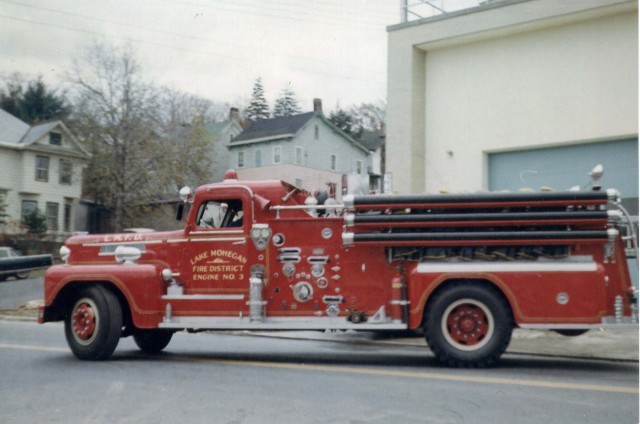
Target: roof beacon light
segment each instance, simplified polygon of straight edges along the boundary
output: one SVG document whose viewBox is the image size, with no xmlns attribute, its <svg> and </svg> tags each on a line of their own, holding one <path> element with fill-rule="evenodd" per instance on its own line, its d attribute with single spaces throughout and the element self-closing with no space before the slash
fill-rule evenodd
<svg viewBox="0 0 640 424">
<path fill-rule="evenodd" d="M 238 176 L 236 171 L 231 169 L 226 171 L 223 178 L 223 182 L 235 182 L 238 180 Z"/>
</svg>

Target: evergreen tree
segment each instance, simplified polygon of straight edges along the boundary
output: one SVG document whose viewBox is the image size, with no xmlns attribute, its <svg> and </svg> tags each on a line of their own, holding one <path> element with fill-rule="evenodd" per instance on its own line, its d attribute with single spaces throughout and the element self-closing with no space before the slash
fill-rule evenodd
<svg viewBox="0 0 640 424">
<path fill-rule="evenodd" d="M 28 233 L 33 234 L 41 234 L 47 232 L 47 216 L 38 209 L 36 209 L 25 216 L 23 220 L 24 225 L 28 227 Z"/>
<path fill-rule="evenodd" d="M 291 89 L 287 87 L 282 92 L 280 97 L 276 101 L 274 106 L 273 117 L 282 117 L 294 115 L 300 113 L 301 111 L 294 93 Z"/>
<path fill-rule="evenodd" d="M 0 107 L 21 120 L 30 124 L 35 124 L 46 121 L 66 118 L 69 114 L 71 109 L 67 102 L 66 98 L 62 95 L 57 94 L 55 90 L 49 90 L 42 81 L 40 77 L 37 80 L 29 82 L 25 89 L 20 83 L 15 81 L 7 83 L 6 89 L 0 92 Z"/>
<path fill-rule="evenodd" d="M 353 133 L 352 128 L 353 124 L 351 115 L 342 109 L 338 105 L 336 109 L 329 114 L 329 119 L 334 125 L 347 134 L 351 136 L 357 135 Z"/>
<path fill-rule="evenodd" d="M 269 119 L 269 108 L 268 103 L 265 97 L 261 78 L 257 78 L 254 84 L 252 92 L 252 97 L 249 105 L 246 110 L 246 114 L 248 119 L 253 122 L 262 119 Z"/>
</svg>

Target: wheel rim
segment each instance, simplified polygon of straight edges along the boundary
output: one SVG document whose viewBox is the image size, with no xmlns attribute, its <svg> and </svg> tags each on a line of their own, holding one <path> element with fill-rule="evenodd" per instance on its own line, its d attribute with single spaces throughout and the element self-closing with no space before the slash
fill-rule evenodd
<svg viewBox="0 0 640 424">
<path fill-rule="evenodd" d="M 490 341 L 495 328 L 493 315 L 486 305 L 474 299 L 461 299 L 449 305 L 443 314 L 441 324 L 442 332 L 447 342 L 457 349 L 465 351 L 472 351 L 480 349 Z"/>
<path fill-rule="evenodd" d="M 97 329 L 99 322 L 99 317 L 95 303 L 91 299 L 85 298 L 78 301 L 73 308 L 71 318 L 71 328 L 74 339 L 80 344 L 87 345 L 91 343 L 95 338 L 97 334 Z"/>
</svg>

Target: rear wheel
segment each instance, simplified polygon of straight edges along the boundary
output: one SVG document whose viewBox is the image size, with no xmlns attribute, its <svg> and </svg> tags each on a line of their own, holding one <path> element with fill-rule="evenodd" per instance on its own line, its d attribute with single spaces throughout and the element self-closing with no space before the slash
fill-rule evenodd
<svg viewBox="0 0 640 424">
<path fill-rule="evenodd" d="M 494 364 L 504 352 L 510 341 L 513 326 L 508 304 L 496 290 L 476 283 L 464 283 L 450 287 L 439 293 L 430 301 L 427 307 L 424 328 L 428 345 L 441 363 L 455 367 L 485 367 Z"/>
<path fill-rule="evenodd" d="M 31 272 L 23 272 L 21 273 L 15 273 L 16 279 L 25 279 L 29 277 L 30 273 Z"/>
<path fill-rule="evenodd" d="M 170 342 L 173 335 L 173 331 L 159 330 L 136 330 L 133 334 L 133 338 L 137 346 L 144 352 L 150 354 L 156 354 L 162 351 Z"/>
<path fill-rule="evenodd" d="M 65 335 L 69 346 L 76 357 L 83 360 L 104 360 L 111 356 L 119 341 L 122 330 L 122 308 L 116 296 L 102 286 L 85 287 L 79 292 L 65 319 Z"/>
</svg>

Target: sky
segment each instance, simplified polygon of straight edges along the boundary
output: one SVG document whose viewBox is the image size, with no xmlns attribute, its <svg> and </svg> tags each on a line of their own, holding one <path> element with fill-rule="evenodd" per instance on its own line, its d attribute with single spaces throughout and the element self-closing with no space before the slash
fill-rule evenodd
<svg viewBox="0 0 640 424">
<path fill-rule="evenodd" d="M 292 89 L 304 111 L 311 110 L 313 98 L 321 98 L 325 111 L 334 109 L 338 104 L 344 108 L 365 102 L 376 103 L 386 101 L 387 26 L 400 23 L 400 0 L 104 0 L 0 0 L 0 77 L 5 78 L 17 71 L 30 80 L 41 76 L 47 85 L 59 88 L 64 82 L 74 59 L 81 60 L 83 51 L 93 42 L 116 46 L 131 44 L 149 82 L 243 108 L 250 98 L 252 86 L 258 77 L 262 78 L 266 96 L 271 105 L 285 88 Z M 457 3 L 471 0 L 434 0 L 438 7 L 455 8 Z M 438 11 L 424 7 L 419 12 L 425 16 Z"/>
</svg>

